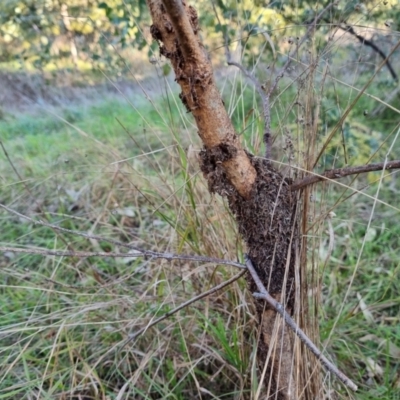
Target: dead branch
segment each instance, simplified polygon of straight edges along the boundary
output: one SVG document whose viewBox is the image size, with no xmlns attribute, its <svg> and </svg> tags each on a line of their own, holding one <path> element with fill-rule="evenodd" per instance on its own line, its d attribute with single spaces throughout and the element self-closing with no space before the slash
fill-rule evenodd
<svg viewBox="0 0 400 400">
<path fill-rule="evenodd" d="M 242 277 L 247 271 L 243 271 L 230 279 L 195 297 L 183 303 L 177 307 L 155 320 L 151 322 L 145 327 L 132 334 L 125 342 L 123 345 L 124 346 L 130 342 L 130 341 L 134 340 L 139 336 L 145 333 L 148 329 L 173 315 L 179 311 L 185 308 L 201 299 L 210 295 L 228 286 Z"/>
<path fill-rule="evenodd" d="M 347 176 L 369 172 L 375 171 L 396 169 L 400 169 L 400 160 L 391 161 L 360 166 L 334 169 L 326 171 L 322 174 L 314 174 L 305 178 L 295 181 L 290 187 L 291 191 L 295 191 L 305 187 L 312 184 L 325 180 L 333 180 L 342 178 Z"/>
<path fill-rule="evenodd" d="M 373 42 L 372 41 L 367 39 L 361 35 L 357 34 L 352 26 L 348 25 L 342 26 L 343 25 L 338 25 L 339 28 L 349 33 L 358 39 L 363 45 L 371 47 L 372 49 L 380 55 L 383 60 L 385 60 L 387 68 L 388 68 L 390 73 L 395 81 L 398 81 L 398 77 L 385 53 Z"/>
<path fill-rule="evenodd" d="M 270 119 L 271 121 L 270 112 L 270 96 L 266 93 L 261 84 L 256 77 L 241 64 L 236 62 L 232 60 L 228 45 L 226 45 L 227 60 L 227 64 L 236 67 L 241 70 L 244 75 L 253 83 L 262 100 L 263 107 L 264 121 L 264 132 L 263 139 L 265 147 L 265 158 L 270 161 L 271 158 L 271 142 Z"/>
<path fill-rule="evenodd" d="M 206 149 L 225 154 L 219 163 L 226 174 L 229 181 L 243 197 L 248 198 L 256 178 L 256 172 L 240 143 L 214 80 L 212 65 L 198 35 L 199 30 L 197 12 L 193 7 L 183 4 L 181 0 L 147 0 L 153 23 L 151 27 L 151 33 L 153 37 L 160 45 L 160 53 L 170 60 L 175 73 L 176 79 L 182 90 L 180 97 L 187 110 L 193 114 L 198 128 L 198 133 Z"/>
<path fill-rule="evenodd" d="M 272 145 L 271 141 L 272 137 L 271 126 L 271 113 L 270 100 L 271 96 L 276 89 L 280 80 L 284 75 L 298 51 L 311 33 L 315 28 L 318 22 L 322 17 L 336 2 L 332 2 L 321 11 L 313 20 L 304 36 L 297 42 L 294 50 L 290 53 L 286 62 L 276 77 L 274 82 L 267 91 L 256 77 L 241 64 L 232 60 L 227 40 L 225 40 L 225 46 L 227 57 L 227 64 L 236 67 L 241 70 L 244 75 L 253 83 L 262 100 L 264 121 L 264 130 L 263 139 L 265 146 L 265 157 L 267 160 L 271 160 L 271 149 Z"/>
<path fill-rule="evenodd" d="M 305 42 L 310 35 L 315 29 L 317 24 L 326 12 L 331 8 L 336 5 L 337 5 L 337 1 L 334 1 L 329 4 L 318 14 L 316 16 L 312 22 L 310 23 L 309 27 L 306 32 L 302 37 L 296 44 L 295 48 L 289 55 L 286 62 L 280 71 L 277 75 L 274 82 L 270 87 L 267 92 L 269 96 L 274 92 L 277 87 L 280 80 L 282 78 L 301 47 Z"/>
<path fill-rule="evenodd" d="M 134 251 L 134 253 L 118 253 L 86 252 L 64 251 L 56 251 L 44 249 L 28 249 L 5 247 L 1 247 L 0 250 L 5 249 L 16 252 L 45 255 L 80 257 L 103 256 L 114 257 L 148 257 L 171 260 L 183 260 L 234 266 L 240 268 L 247 268 L 242 264 L 237 262 L 210 257 L 177 254 L 173 253 L 163 253 L 146 250 L 124 243 L 100 236 L 89 234 L 83 232 L 71 230 L 37 220 L 33 219 L 14 210 L 0 203 L 0 207 L 12 214 L 25 219 L 36 225 L 47 227 L 62 232 L 95 240 L 107 242 L 111 244 L 129 249 Z"/>
<path fill-rule="evenodd" d="M 337 376 L 337 378 L 353 391 L 355 391 L 359 388 L 354 383 L 326 358 L 295 322 L 285 310 L 284 306 L 273 298 L 266 289 L 258 275 L 249 257 L 246 254 L 246 265 L 260 293 L 253 293 L 254 297 L 266 300 L 282 317 L 286 323 L 306 346 L 317 358 L 327 370 Z"/>
</svg>

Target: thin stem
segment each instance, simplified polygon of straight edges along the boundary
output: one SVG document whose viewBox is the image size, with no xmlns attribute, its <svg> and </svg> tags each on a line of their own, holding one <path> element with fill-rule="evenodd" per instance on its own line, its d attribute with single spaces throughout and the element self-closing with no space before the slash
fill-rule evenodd
<svg viewBox="0 0 400 400">
<path fill-rule="evenodd" d="M 266 94 L 262 88 L 262 85 L 252 72 L 248 71 L 243 65 L 237 62 L 231 60 L 231 56 L 229 50 L 227 50 L 228 57 L 227 64 L 231 66 L 234 66 L 241 70 L 241 71 L 253 84 L 260 96 L 260 97 L 265 98 Z"/>
<path fill-rule="evenodd" d="M 225 40 L 225 45 L 227 60 L 227 64 L 233 66 L 237 67 L 253 84 L 261 98 L 262 99 L 264 119 L 264 132 L 263 139 L 265 147 L 265 159 L 270 160 L 271 158 L 271 133 L 270 128 L 271 124 L 270 119 L 270 102 L 269 97 L 263 88 L 262 84 L 260 82 L 253 73 L 249 71 L 241 64 L 237 62 L 232 61 L 227 40 Z"/>
<path fill-rule="evenodd" d="M 294 50 L 290 53 L 286 62 L 276 77 L 274 82 L 268 90 L 267 95 L 270 96 L 275 90 L 280 80 L 284 75 L 286 71 L 295 57 L 298 51 L 307 39 L 311 32 L 315 29 L 318 22 L 327 11 L 336 4 L 336 2 L 332 2 L 326 6 L 314 19 L 310 24 L 310 25 L 306 32 L 303 36 L 297 43 Z"/>
<path fill-rule="evenodd" d="M 4 209 L 10 213 L 27 220 L 34 224 L 39 225 L 74 235 L 96 240 L 106 242 L 135 251 L 135 253 L 124 255 L 118 255 L 118 257 L 150 257 L 171 260 L 182 260 L 193 261 L 223 265 L 229 265 L 243 269 L 247 268 L 242 264 L 238 262 L 210 257 L 199 256 L 179 254 L 167 252 L 163 253 L 143 249 L 124 243 L 103 237 L 63 228 L 37 220 L 33 219 L 14 210 L 0 203 L 0 208 Z M 36 250 L 13 248 L 15 249 L 10 251 L 47 255 L 73 256 L 82 257 L 86 257 L 99 255 L 103 256 L 103 253 L 89 252 L 59 251 L 41 250 L 41 254 Z M 110 254 L 115 254 L 114 258 L 120 253 L 104 253 L 104 255 L 110 256 Z"/>
<path fill-rule="evenodd" d="M 149 323 L 146 327 L 142 328 L 130 336 L 125 342 L 123 346 L 135 339 L 139 336 L 143 334 L 150 328 L 173 315 L 179 311 L 185 308 L 201 299 L 210 295 L 222 289 L 241 278 L 248 270 L 244 270 L 230 279 L 195 297 L 183 303 L 177 307 L 155 320 Z"/>
<path fill-rule="evenodd" d="M 339 168 L 326 171 L 322 174 L 314 174 L 305 178 L 297 180 L 290 186 L 291 191 L 295 191 L 305 187 L 312 184 L 325 180 L 332 180 L 339 179 L 346 176 L 363 173 L 375 171 L 395 169 L 400 169 L 400 160 L 396 160 L 394 161 L 384 162 L 352 167 L 343 168 Z"/>
<path fill-rule="evenodd" d="M 352 390 L 355 391 L 359 388 L 355 384 L 323 355 L 317 347 L 307 336 L 285 310 L 284 306 L 276 300 L 269 294 L 258 275 L 249 257 L 246 254 L 246 265 L 260 293 L 253 293 L 254 297 L 266 300 L 282 317 L 286 323 L 306 346 L 317 358 L 327 370 L 337 376 L 339 380 Z"/>
</svg>

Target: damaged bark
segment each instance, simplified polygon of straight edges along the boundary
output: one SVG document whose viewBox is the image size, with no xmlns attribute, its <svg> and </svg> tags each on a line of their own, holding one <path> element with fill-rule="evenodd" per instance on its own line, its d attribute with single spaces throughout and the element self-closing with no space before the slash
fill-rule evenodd
<svg viewBox="0 0 400 400">
<path fill-rule="evenodd" d="M 229 206 L 237 221 L 240 233 L 246 243 L 248 255 L 252 262 L 261 280 L 268 291 L 275 299 L 285 305 L 287 314 L 293 315 L 295 299 L 295 274 L 294 269 L 296 257 L 295 234 L 298 230 L 295 218 L 296 214 L 296 198 L 290 189 L 291 180 L 284 177 L 272 168 L 268 160 L 254 157 L 249 155 L 251 162 L 257 173 L 256 180 L 250 198 L 243 198 L 231 185 L 225 178 L 222 170 L 208 181 L 210 190 L 228 198 Z M 279 317 L 274 309 L 263 301 L 257 300 L 256 306 L 260 327 L 260 339 L 258 345 L 258 356 L 260 372 L 264 369 L 265 363 L 268 362 L 266 373 L 264 380 L 268 393 L 279 393 L 275 398 L 281 400 L 297 399 L 294 373 L 293 344 L 292 335 Z M 203 151 L 200 156 L 201 160 L 201 168 L 205 176 L 209 176 L 209 169 L 215 165 L 215 155 L 208 151 Z M 249 289 L 253 292 L 257 292 L 257 286 L 249 276 Z"/>
<path fill-rule="evenodd" d="M 196 10 L 190 6 L 184 6 L 180 0 L 147 0 L 153 22 L 151 29 L 152 37 L 160 43 L 160 54 L 169 59 L 175 72 L 175 78 L 182 90 L 180 97 L 187 110 L 193 114 L 198 128 L 198 133 L 206 149 L 224 153 L 221 163 L 228 179 L 243 197 L 249 197 L 256 175 L 255 171 L 241 145 L 226 111 L 221 97 L 214 80 L 212 66 L 207 54 L 198 37 L 199 26 Z"/>
<path fill-rule="evenodd" d="M 294 268 L 296 256 L 296 249 L 294 243 L 299 243 L 294 236 L 298 231 L 295 219 L 296 194 L 290 190 L 291 181 L 272 168 L 270 163 L 266 160 L 254 157 L 242 148 L 225 108 L 220 94 L 215 84 L 211 62 L 198 36 L 199 25 L 196 10 L 180 0 L 147 0 L 153 22 L 151 33 L 160 46 L 160 54 L 169 59 L 174 69 L 176 80 L 181 88 L 180 98 L 187 109 L 194 116 L 204 148 L 200 155 L 200 167 L 208 183 L 210 192 L 226 197 L 238 224 L 240 233 L 246 243 L 248 254 L 265 286 L 271 295 L 285 305 L 287 314 L 293 314 L 295 298 L 295 278 Z M 258 358 L 261 373 L 266 367 L 264 383 L 275 400 L 295 400 L 299 389 L 296 384 L 294 369 L 293 341 L 282 321 L 274 309 L 261 300 L 257 300 L 257 311 L 261 330 L 258 351 Z M 255 291 L 257 287 L 249 276 L 250 290 Z"/>
</svg>

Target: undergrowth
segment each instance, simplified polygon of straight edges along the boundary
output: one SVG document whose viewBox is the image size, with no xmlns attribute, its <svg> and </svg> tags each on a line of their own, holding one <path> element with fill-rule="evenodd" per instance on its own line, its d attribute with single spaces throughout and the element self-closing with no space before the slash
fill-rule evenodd
<svg viewBox="0 0 400 400">
<path fill-rule="evenodd" d="M 123 346 L 128 336 L 185 301 L 234 276 L 234 268 L 190 262 L 131 258 L 93 257 L 81 258 L 31 255 L 5 251 L 0 257 L 0 326 L 0 399 L 233 399 L 250 398 L 257 390 L 255 317 L 251 297 L 243 279 L 154 326 L 137 339 Z M 6 114 L 0 122 L 2 149 L 0 169 L 0 202 L 19 212 L 68 229 L 101 235 L 105 241 L 91 240 L 37 226 L 19 216 L 0 211 L 0 245 L 59 250 L 119 252 L 123 249 L 106 241 L 111 239 L 149 249 L 243 260 L 244 249 L 226 205 L 219 198 L 210 195 L 198 169 L 197 156 L 200 146 L 193 123 L 173 92 L 144 99 L 141 93 L 126 98 L 105 93 L 103 99 L 60 108 L 44 107 L 32 113 Z M 325 376 L 327 398 L 400 399 L 400 265 L 399 188 L 394 171 L 382 180 L 380 172 L 316 186 L 311 193 L 309 219 L 311 295 L 317 293 L 321 302 L 315 314 L 320 326 L 320 348 L 361 387 L 356 395 L 348 394 L 330 375 Z M 383 160 L 391 145 L 391 157 L 399 152 L 395 139 L 398 114 L 392 112 L 384 121 L 384 128 L 366 112 L 377 105 L 371 97 L 364 96 L 319 163 L 318 170 Z M 299 138 L 307 126 L 309 92 L 316 87 L 295 86 L 275 98 L 276 117 L 273 121 L 277 159 L 284 167 L 303 151 Z M 247 148 L 260 156 L 262 118 L 253 88 L 236 73 L 229 73 L 221 84 L 228 108 Z M 319 98 L 318 143 L 322 143 L 355 93 L 349 87 L 335 83 Z M 370 89 L 379 97 L 379 85 Z M 293 175 L 301 174 L 295 167 Z"/>
</svg>

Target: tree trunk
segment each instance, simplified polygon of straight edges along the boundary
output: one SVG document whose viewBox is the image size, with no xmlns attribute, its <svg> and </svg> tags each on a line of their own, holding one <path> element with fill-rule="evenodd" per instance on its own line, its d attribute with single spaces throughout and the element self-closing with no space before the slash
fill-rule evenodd
<svg viewBox="0 0 400 400">
<path fill-rule="evenodd" d="M 169 59 L 174 69 L 176 78 L 182 90 L 180 97 L 184 105 L 194 116 L 204 147 L 200 155 L 200 167 L 208 183 L 210 192 L 226 197 L 238 224 L 239 230 L 246 243 L 248 254 L 265 286 L 274 297 L 284 304 L 288 313 L 293 314 L 295 307 L 295 289 L 299 282 L 295 282 L 295 266 L 299 257 L 296 245 L 299 241 L 296 205 L 296 194 L 290 190 L 290 179 L 286 178 L 272 168 L 269 162 L 248 153 L 242 148 L 225 108 L 221 97 L 214 80 L 211 62 L 198 36 L 199 27 L 196 10 L 179 0 L 147 0 L 153 22 L 151 33 L 160 46 L 160 54 Z M 262 301 L 258 299 L 257 306 L 260 330 L 258 349 L 259 370 L 264 377 L 265 390 L 275 399 L 284 400 L 296 400 L 301 389 L 295 378 L 296 376 L 293 339 L 277 313 Z M 249 278 L 250 290 L 256 291 L 255 283 Z"/>
</svg>

